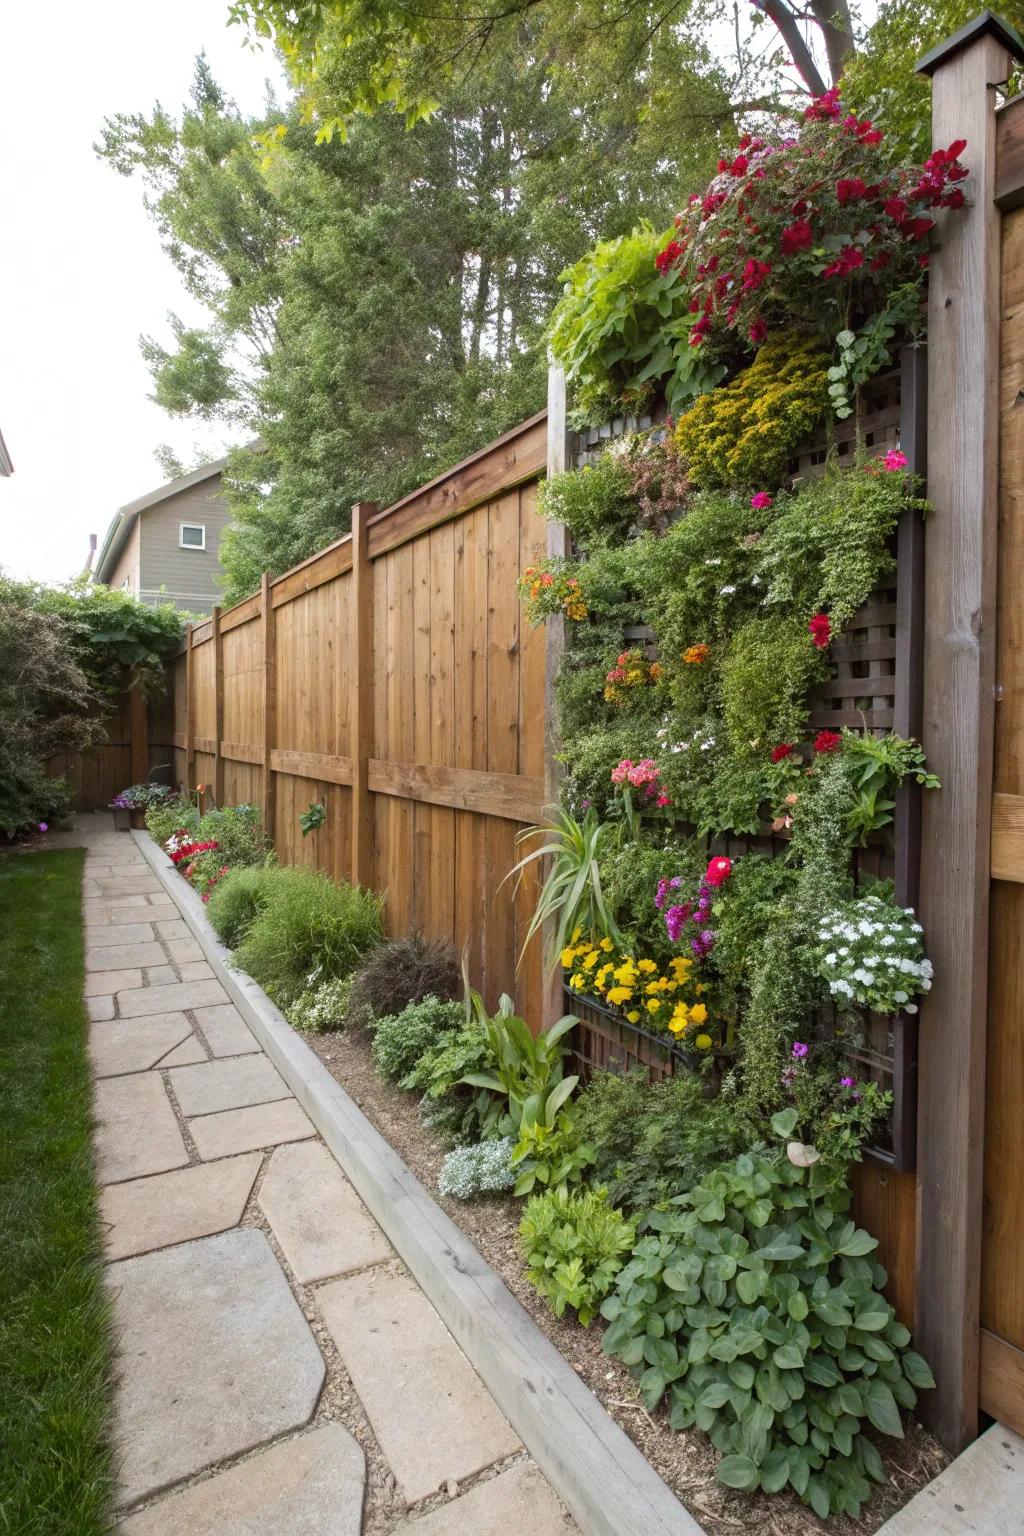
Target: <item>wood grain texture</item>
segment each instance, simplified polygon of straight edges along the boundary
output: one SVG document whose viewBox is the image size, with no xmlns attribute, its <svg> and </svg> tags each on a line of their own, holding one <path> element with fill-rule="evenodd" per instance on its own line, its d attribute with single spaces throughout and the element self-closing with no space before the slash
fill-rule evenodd
<svg viewBox="0 0 1024 1536">
<path fill-rule="evenodd" d="M 991 837 L 991 872 L 993 880 L 1024 882 L 1024 794 L 997 793 L 993 797 Z"/>
<path fill-rule="evenodd" d="M 275 617 L 271 599 L 271 586 L 268 574 L 263 573 L 260 610 L 261 614 L 262 706 L 262 750 L 261 803 L 264 829 L 268 837 L 276 843 L 277 836 L 276 813 L 276 782 L 271 763 L 271 754 L 276 742 L 276 709 L 277 699 Z"/>
<path fill-rule="evenodd" d="M 372 758 L 369 763 L 369 786 L 372 793 L 396 796 L 426 804 L 452 809 L 466 810 L 518 823 L 528 823 L 537 820 L 542 802 L 542 781 L 536 777 L 452 768 L 443 765 L 393 762 Z"/>
<path fill-rule="evenodd" d="M 195 653 L 192 642 L 192 624 L 186 624 L 185 685 L 185 720 L 184 733 L 185 771 L 185 787 L 190 792 L 194 789 L 196 780 L 195 773 L 195 751 L 193 741 L 196 691 L 194 681 L 194 663 Z"/>
<path fill-rule="evenodd" d="M 1017 96 L 1003 104 L 996 115 L 996 148 L 995 201 L 1002 212 L 1007 213 L 1024 205 L 1024 96 Z"/>
<path fill-rule="evenodd" d="M 215 803 L 219 806 L 224 804 L 225 779 L 221 743 L 224 732 L 224 668 L 223 645 L 221 630 L 221 607 L 215 604 L 212 609 L 211 620 L 214 657 L 214 793 Z"/>
<path fill-rule="evenodd" d="M 369 521 L 377 509 L 374 503 L 360 502 L 352 507 L 351 568 L 349 603 L 349 712 L 351 739 L 351 882 L 370 887 L 373 879 L 373 817 L 367 778 L 367 767 L 374 731 L 374 692 L 375 656 L 372 641 L 372 576 L 367 551 L 367 533 Z"/>
<path fill-rule="evenodd" d="M 313 780 L 324 784 L 351 785 L 353 781 L 353 763 L 351 757 L 343 755 L 294 751 L 274 747 L 270 754 L 270 765 L 275 772 Z"/>
<path fill-rule="evenodd" d="M 1024 1351 L 983 1328 L 980 1339 L 981 1377 L 981 1409 L 1019 1434 L 1024 1435 Z"/>
<path fill-rule="evenodd" d="M 566 618 L 560 615 L 547 618 L 545 629 L 544 731 L 543 760 L 545 805 L 553 807 L 559 803 L 562 769 L 558 757 L 561 745 L 557 696 L 557 683 L 566 650 Z M 547 474 L 549 478 L 571 467 L 572 439 L 568 426 L 566 381 L 563 368 L 554 365 L 549 368 L 548 385 L 548 421 Z M 549 1027 L 563 1014 L 561 967 L 551 967 L 545 979 L 545 1022 Z M 571 551 L 571 540 L 564 524 L 550 520 L 547 533 L 547 555 L 554 559 L 567 558 Z M 550 923 L 545 930 L 544 941 L 550 949 L 552 929 Z"/>
<path fill-rule="evenodd" d="M 947 1448 L 957 1453 L 977 1432 L 980 1267 L 994 678 L 1000 219 L 992 200 L 995 165 L 994 99 L 988 82 L 1007 77 L 1007 51 L 986 36 L 941 63 L 933 81 L 933 145 L 965 137 L 974 201 L 953 219 L 941 217 L 929 280 L 929 496 L 935 510 L 926 524 L 923 744 L 943 788 L 925 797 L 922 828 L 921 913 L 938 979 L 921 1012 L 918 1158 L 920 1211 L 916 1313 L 919 1348 L 932 1365 L 939 1387 L 922 1403 L 922 1416 Z"/>
</svg>

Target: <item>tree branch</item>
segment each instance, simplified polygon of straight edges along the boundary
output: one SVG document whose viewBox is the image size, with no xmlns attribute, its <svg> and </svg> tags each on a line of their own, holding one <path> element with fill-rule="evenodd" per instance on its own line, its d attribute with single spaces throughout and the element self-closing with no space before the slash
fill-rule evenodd
<svg viewBox="0 0 1024 1536">
<path fill-rule="evenodd" d="M 827 87 L 818 69 L 811 52 L 800 31 L 798 20 L 784 0 L 753 0 L 753 5 L 772 21 L 790 52 L 794 65 L 812 96 L 825 95 Z"/>
<path fill-rule="evenodd" d="M 846 0 L 810 0 L 810 8 L 821 31 L 829 63 L 833 86 L 838 85 L 846 63 L 855 50 L 851 16 Z"/>
</svg>

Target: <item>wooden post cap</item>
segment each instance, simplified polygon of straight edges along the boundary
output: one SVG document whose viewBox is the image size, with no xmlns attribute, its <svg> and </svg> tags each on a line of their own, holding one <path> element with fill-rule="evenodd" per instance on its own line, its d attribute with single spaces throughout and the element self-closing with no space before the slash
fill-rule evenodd
<svg viewBox="0 0 1024 1536">
<path fill-rule="evenodd" d="M 915 72 L 930 76 L 957 53 L 984 37 L 992 37 L 1002 44 L 1016 61 L 1024 62 L 1024 38 L 1004 19 L 990 10 L 985 9 L 963 27 L 925 54 L 916 64 Z"/>
</svg>

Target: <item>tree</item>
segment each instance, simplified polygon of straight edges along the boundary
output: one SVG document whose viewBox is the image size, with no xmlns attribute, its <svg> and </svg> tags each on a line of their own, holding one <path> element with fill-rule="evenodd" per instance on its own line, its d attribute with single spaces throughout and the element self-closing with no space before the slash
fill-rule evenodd
<svg viewBox="0 0 1024 1536">
<path fill-rule="evenodd" d="M 353 500 L 394 500 L 536 410 L 544 400 L 546 361 L 538 341 L 565 265 L 579 257 L 600 231 L 625 232 L 642 216 L 665 226 L 685 195 L 713 166 L 728 105 L 709 58 L 668 35 L 651 50 L 651 68 L 610 95 L 595 94 L 588 82 L 530 54 L 489 58 L 437 113 L 409 134 L 400 113 L 387 107 L 324 143 L 295 107 L 272 104 L 259 119 L 247 121 L 223 97 L 200 61 L 191 101 L 178 120 L 163 111 L 113 118 L 105 128 L 99 151 L 122 174 L 141 175 L 148 207 L 189 291 L 208 308 L 211 324 L 197 330 L 175 325 L 171 347 L 144 341 L 158 401 L 170 411 L 241 422 L 260 442 L 231 456 L 227 481 L 237 524 L 222 545 L 229 601 L 254 589 L 264 568 L 278 573 L 346 530 Z M 685 130 L 687 110 L 702 112 L 700 133 Z"/>
</svg>

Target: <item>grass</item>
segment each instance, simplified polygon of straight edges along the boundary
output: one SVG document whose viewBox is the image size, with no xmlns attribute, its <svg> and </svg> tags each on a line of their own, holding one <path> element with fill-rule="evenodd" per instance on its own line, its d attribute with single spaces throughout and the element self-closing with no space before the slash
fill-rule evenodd
<svg viewBox="0 0 1024 1536">
<path fill-rule="evenodd" d="M 84 962 L 80 896 L 83 852 L 72 850 L 0 857 L 0 1379 L 0 1536 L 98 1536 L 111 1530 L 112 1461 L 108 1438 L 111 1391 L 109 1314 L 103 1282 L 92 1151 L 86 1016 L 82 996 Z"/>
</svg>

